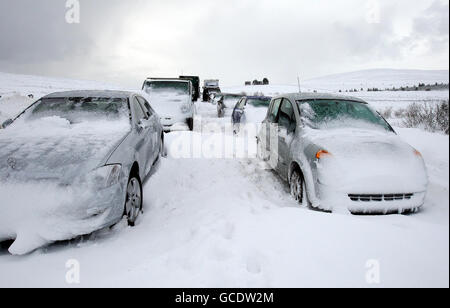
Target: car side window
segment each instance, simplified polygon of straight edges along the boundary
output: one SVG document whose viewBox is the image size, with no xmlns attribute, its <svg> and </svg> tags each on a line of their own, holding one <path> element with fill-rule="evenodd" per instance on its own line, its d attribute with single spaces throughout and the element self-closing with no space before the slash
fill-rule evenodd
<svg viewBox="0 0 450 308">
<path fill-rule="evenodd" d="M 135 117 L 136 124 L 137 123 L 143 119 L 146 119 L 147 117 L 144 113 L 140 104 L 137 98 L 135 97 L 133 100 L 133 104 L 132 104 Z"/>
<path fill-rule="evenodd" d="M 244 108 L 246 104 L 246 98 L 242 98 L 238 105 L 239 110 L 240 109 L 244 109 Z"/>
<path fill-rule="evenodd" d="M 296 126 L 296 122 L 294 108 L 292 104 L 289 100 L 285 99 L 283 99 L 280 109 L 278 123 L 280 127 L 284 127 L 289 131 L 287 132 L 292 132 L 294 131 Z"/>
<path fill-rule="evenodd" d="M 272 123 L 277 123 L 278 118 L 278 114 L 279 112 L 282 99 L 275 99 L 273 103 L 270 112 L 269 117 L 269 121 Z"/>
<path fill-rule="evenodd" d="M 147 120 L 148 119 L 155 113 L 153 109 L 152 109 L 150 105 L 145 99 L 141 97 L 137 97 L 138 101 L 139 101 L 144 112 L 147 116 Z"/>
</svg>

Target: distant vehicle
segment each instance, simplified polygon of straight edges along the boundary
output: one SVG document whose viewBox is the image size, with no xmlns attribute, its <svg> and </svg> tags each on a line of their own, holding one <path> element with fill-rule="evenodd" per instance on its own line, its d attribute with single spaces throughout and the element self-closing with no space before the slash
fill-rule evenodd
<svg viewBox="0 0 450 308">
<path fill-rule="evenodd" d="M 147 94 L 150 101 L 161 117 L 161 122 L 166 132 L 186 129 L 193 130 L 193 120 L 195 112 L 195 105 L 192 100 L 193 87 L 191 81 L 177 78 L 148 78 L 143 85 L 143 91 Z"/>
<path fill-rule="evenodd" d="M 214 96 L 213 103 L 217 105 L 217 113 L 219 118 L 222 118 L 226 116 L 226 111 L 229 110 L 231 111 L 234 107 L 237 101 L 238 102 L 242 97 L 242 95 L 237 94 L 219 93 Z"/>
<path fill-rule="evenodd" d="M 211 80 L 204 80 L 203 93 L 203 102 L 208 102 L 210 99 L 210 95 L 213 94 L 221 93 L 221 90 L 219 86 L 219 80 L 213 79 L 209 79 Z"/>
<path fill-rule="evenodd" d="M 164 137 L 159 117 L 143 97 L 135 93 L 112 91 L 75 91 L 50 94 L 38 100 L 15 119 L 5 123 L 6 129 L 0 131 L 0 161 L 5 163 L 0 165 L 0 185 L 11 185 L 30 197 L 36 195 L 32 206 L 21 199 L 2 197 L 0 212 L 2 219 L 0 226 L 0 242 L 7 240 L 16 240 L 9 249 L 12 254 L 24 254 L 55 241 L 65 240 L 110 226 L 118 222 L 125 216 L 130 226 L 134 226 L 143 206 L 143 182 L 156 170 L 160 158 L 164 151 Z M 52 198 L 46 198 L 45 194 L 50 191 Z"/>
<path fill-rule="evenodd" d="M 276 97 L 272 100 L 258 138 L 258 150 L 260 157 L 268 161 L 281 177 L 289 182 L 292 196 L 302 205 L 332 211 L 340 207 L 357 214 L 379 214 L 413 212 L 423 206 L 427 190 L 428 180 L 426 168 L 421 154 L 402 140 L 385 120 L 364 101 L 356 98 L 323 94 L 305 94 L 287 94 Z"/>
<path fill-rule="evenodd" d="M 200 78 L 197 76 L 180 76 L 180 79 L 188 80 L 191 81 L 193 88 L 193 101 L 196 102 L 200 97 Z"/>
<path fill-rule="evenodd" d="M 247 121 L 246 110 L 249 108 L 263 108 L 266 113 L 271 101 L 271 97 L 261 96 L 243 96 L 235 106 L 233 110 L 231 118 L 232 118 L 232 122 L 234 127 L 234 131 L 235 133 L 239 132 L 241 124 L 245 124 Z M 261 118 L 260 122 L 264 119 Z"/>
</svg>

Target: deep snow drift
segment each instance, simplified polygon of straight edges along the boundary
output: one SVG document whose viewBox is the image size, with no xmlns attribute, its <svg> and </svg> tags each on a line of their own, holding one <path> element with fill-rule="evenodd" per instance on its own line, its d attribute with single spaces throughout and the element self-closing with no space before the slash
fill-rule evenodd
<svg viewBox="0 0 450 308">
<path fill-rule="evenodd" d="M 159 171 L 147 182 L 144 189 L 145 211 L 134 228 L 127 227 L 125 221 L 114 227 L 68 242 L 57 243 L 26 256 L 19 257 L 9 255 L 6 244 L 0 251 L 0 287 L 48 286 L 67 287 L 77 286 L 122 287 L 312 287 L 316 286 L 397 287 L 449 287 L 449 136 L 428 133 L 418 129 L 395 128 L 401 137 L 422 153 L 429 173 L 429 189 L 423 210 L 415 215 L 361 216 L 322 213 L 299 207 L 290 197 L 288 186 L 270 171 L 262 169 L 259 163 L 253 159 L 256 149 L 254 144 L 248 145 L 248 158 L 210 159 L 210 146 L 227 138 L 208 124 L 215 124 L 220 127 L 230 123 L 230 118 L 217 119 L 216 106 L 198 102 L 197 106 L 202 122 L 196 119 L 197 131 L 166 134 L 167 158 L 162 160 Z M 80 265 L 81 285 L 66 284 L 67 264 L 68 260 L 77 260 Z M 204 143 L 202 152 L 194 159 L 183 159 L 179 149 L 180 144 L 190 149 L 199 140 Z M 379 264 L 380 284 L 368 284 L 367 276 L 373 264 Z M 396 105 L 399 92 L 377 94 L 383 96 L 383 104 Z M 20 187 L 16 191 L 10 190 L 1 193 L 2 199 L 15 197 L 10 192 L 21 193 Z M 237 152 L 243 152 L 240 137 L 232 141 Z M 422 95 L 448 96 L 448 92 L 416 93 Z M 269 92 L 274 93 L 289 87 L 264 87 Z M 43 201 L 52 197 L 49 193 L 39 200 Z"/>
<path fill-rule="evenodd" d="M 423 212 L 408 216 L 401 215 L 365 217 L 317 212 L 299 207 L 290 197 L 287 186 L 270 171 L 262 170 L 254 160 L 210 159 L 176 159 L 179 139 L 196 140 L 191 136 L 200 132 L 178 132 L 167 135 L 166 141 L 169 157 L 163 160 L 160 169 L 145 185 L 145 212 L 134 229 L 121 224 L 110 230 L 105 230 L 84 238 L 51 246 L 24 257 L 9 256 L 5 249 L 0 256 L 0 286 L 71 286 L 65 283 L 66 263 L 70 258 L 80 261 L 81 286 L 174 287 L 243 287 L 382 286 L 411 286 L 415 287 L 448 286 L 449 273 L 448 184 L 448 136 L 407 129 L 399 129 L 401 136 L 423 153 L 430 173 L 430 191 Z M 370 265 L 378 261 L 380 268 L 380 284 L 368 284 L 366 278 Z M 199 111 L 206 117 L 214 112 L 215 105 L 200 105 Z M 223 137 L 204 131 L 206 140 Z"/>
</svg>

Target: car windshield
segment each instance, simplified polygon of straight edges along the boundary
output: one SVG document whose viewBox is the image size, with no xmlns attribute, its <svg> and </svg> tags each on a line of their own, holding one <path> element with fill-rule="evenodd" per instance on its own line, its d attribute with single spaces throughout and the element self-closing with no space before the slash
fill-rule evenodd
<svg viewBox="0 0 450 308">
<path fill-rule="evenodd" d="M 188 82 L 166 81 L 148 81 L 145 85 L 145 91 L 150 94 L 153 93 L 162 93 L 169 92 L 179 94 L 189 94 L 189 84 Z"/>
<path fill-rule="evenodd" d="M 353 101 L 341 100 L 308 100 L 304 101 L 298 101 L 301 116 L 304 124 L 314 129 L 324 129 L 345 128 L 349 127 L 356 128 L 383 129 L 382 130 L 392 131 L 392 129 L 388 123 L 375 111 L 365 104 Z"/>
<path fill-rule="evenodd" d="M 269 107 L 270 103 L 270 99 L 264 98 L 248 98 L 247 101 L 247 105 L 250 105 L 256 107 Z"/>
<path fill-rule="evenodd" d="M 71 123 L 80 123 L 85 121 L 98 120 L 117 120 L 129 117 L 129 114 L 126 99 L 122 98 L 73 97 L 69 97 L 67 98 L 44 98 L 37 102 L 35 106 L 27 113 L 28 115 L 27 119 L 32 120 L 50 117 L 58 117 L 66 119 Z"/>
</svg>

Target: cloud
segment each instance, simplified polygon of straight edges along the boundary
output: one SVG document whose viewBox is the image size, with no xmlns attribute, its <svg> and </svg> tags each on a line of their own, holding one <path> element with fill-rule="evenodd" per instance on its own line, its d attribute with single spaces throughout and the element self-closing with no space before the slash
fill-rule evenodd
<svg viewBox="0 0 450 308">
<path fill-rule="evenodd" d="M 382 66 L 396 68 L 448 68 L 448 1 L 433 0 L 415 1 L 400 0 L 396 1 L 379 0 L 379 23 L 369 23 L 367 19 L 367 6 L 365 1 L 353 0 L 332 1 L 328 0 L 307 1 L 303 0 L 241 0 L 217 1 L 195 0 L 186 1 L 138 0 L 81 0 L 81 23 L 73 26 L 65 22 L 65 1 L 53 0 L 1 0 L 0 5 L 0 70 L 22 73 L 60 76 L 111 81 L 132 87 L 138 87 L 146 76 L 175 76 L 182 73 L 197 74 L 205 78 L 218 77 L 226 84 L 239 84 L 246 80 L 265 77 L 277 83 L 295 83 L 297 73 L 305 78 L 328 74 Z"/>
</svg>

